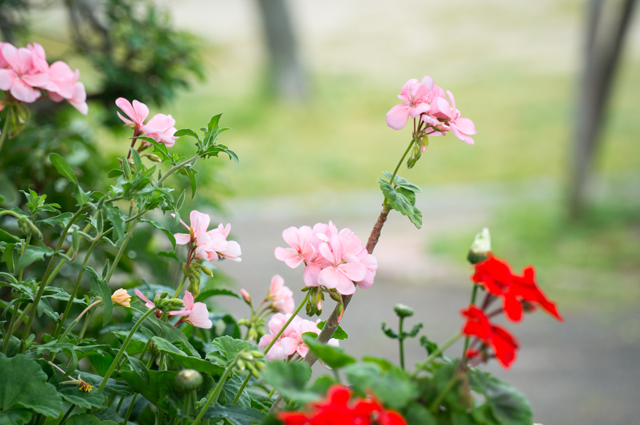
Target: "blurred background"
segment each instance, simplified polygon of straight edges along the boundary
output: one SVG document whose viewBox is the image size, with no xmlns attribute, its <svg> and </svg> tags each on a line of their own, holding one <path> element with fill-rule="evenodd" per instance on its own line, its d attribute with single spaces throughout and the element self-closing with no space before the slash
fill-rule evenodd
<svg viewBox="0 0 640 425">
<path fill-rule="evenodd" d="M 301 301 L 302 269 L 290 270 L 271 255 L 286 227 L 333 221 L 339 228 L 350 227 L 365 241 L 379 213 L 382 200 L 376 181 L 382 170 L 392 171 L 410 139 L 410 130 L 394 131 L 383 120 L 407 79 L 430 75 L 438 85 L 453 92 L 463 117 L 472 118 L 478 131 L 472 147 L 451 136 L 430 139 L 430 146 L 412 171 L 403 167 L 399 174 L 424 188 L 417 201 L 423 213 L 424 228 L 418 230 L 404 217 L 392 212 L 375 252 L 380 264 L 374 287 L 357 293 L 342 322 L 350 337 L 343 345 L 349 352 L 396 358 L 396 345 L 380 332 L 380 322 L 395 323 L 392 306 L 400 301 L 416 309 L 415 322 L 424 322 L 423 334 L 441 342 L 463 324 L 459 312 L 469 302 L 471 269 L 464 259 L 475 234 L 483 227 L 490 227 L 494 253 L 517 268 L 535 264 L 540 285 L 558 304 L 566 322 L 559 323 L 539 312 L 508 328 L 520 339 L 519 358 L 510 371 L 489 368 L 528 395 L 537 421 L 546 424 L 632 424 L 640 414 L 637 392 L 640 385 L 640 165 L 640 22 L 634 0 L 434 1 L 187 0 L 150 2 L 139 0 L 0 1 L 0 26 L 4 40 L 21 46 L 34 40 L 45 46 L 51 63 L 58 56 L 79 69 L 88 93 L 90 112 L 86 120 L 73 111 L 44 108 L 34 116 L 49 131 L 28 130 L 21 148 L 8 142 L 2 155 L 0 182 L 9 203 L 24 203 L 11 186 L 55 191 L 54 199 L 72 201 L 46 158 L 51 150 L 65 152 L 86 183 L 95 185 L 123 151 L 128 136 L 115 116 L 114 98 L 121 96 L 150 103 L 152 113 L 172 114 L 179 128 L 203 127 L 213 114 L 223 112 L 222 124 L 233 128 L 220 139 L 240 157 L 240 165 L 223 159 L 200 165 L 198 207 L 212 213 L 220 221 L 232 223 L 232 235 L 243 248 L 243 263 L 219 263 L 222 284 L 245 289 L 261 300 L 273 274 L 280 273 Z M 217 306 L 239 317 L 250 312 L 236 300 Z M 416 340 L 408 344 L 409 364 L 426 355 Z M 175 148 L 189 153 L 189 140 L 178 140 Z M 166 268 L 157 268 L 155 280 L 167 279 Z M 147 263 L 154 264 L 154 247 L 148 245 Z M 134 271 L 136 260 L 122 265 Z"/>
</svg>

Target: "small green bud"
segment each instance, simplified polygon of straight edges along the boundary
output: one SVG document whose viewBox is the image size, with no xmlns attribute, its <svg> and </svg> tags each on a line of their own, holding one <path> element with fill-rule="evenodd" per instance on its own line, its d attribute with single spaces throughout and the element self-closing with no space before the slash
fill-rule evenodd
<svg viewBox="0 0 640 425">
<path fill-rule="evenodd" d="M 491 252 L 491 240 L 489 231 L 486 227 L 481 232 L 477 234 L 470 248 L 467 259 L 471 264 L 475 264 L 479 263 L 488 259 Z"/>
<path fill-rule="evenodd" d="M 177 388 L 182 391 L 190 391 L 194 390 L 198 388 L 202 385 L 203 381 L 203 377 L 198 371 L 190 369 L 184 369 L 177 374 L 175 378 L 175 383 Z"/>
<path fill-rule="evenodd" d="M 182 309 L 185 305 L 181 299 L 173 298 L 169 298 L 167 291 L 157 295 L 154 299 L 154 303 L 159 310 L 166 313 L 170 311 L 174 311 Z"/>
<path fill-rule="evenodd" d="M 414 314 L 414 310 L 410 307 L 403 304 L 397 304 L 394 306 L 394 310 L 397 315 L 402 318 L 411 316 Z"/>
<path fill-rule="evenodd" d="M 240 359 L 238 359 L 236 363 L 238 369 L 242 371 L 245 370 L 247 364 L 244 360 Z"/>
<path fill-rule="evenodd" d="M 18 225 L 25 235 L 34 237 L 40 241 L 43 237 L 41 232 L 28 217 L 20 216 L 17 221 Z"/>
<path fill-rule="evenodd" d="M 250 351 L 249 354 L 250 354 L 254 357 L 258 359 L 264 358 L 264 354 L 262 352 L 258 351 Z"/>
</svg>

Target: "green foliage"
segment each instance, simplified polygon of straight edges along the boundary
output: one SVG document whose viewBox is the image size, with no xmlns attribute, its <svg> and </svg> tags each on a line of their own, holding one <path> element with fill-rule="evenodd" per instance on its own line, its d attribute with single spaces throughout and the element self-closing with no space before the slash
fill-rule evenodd
<svg viewBox="0 0 640 425">
<path fill-rule="evenodd" d="M 346 331 L 344 331 L 338 324 L 338 326 L 333 335 L 332 338 L 339 340 L 344 340 L 348 339 L 348 335 Z M 326 323 L 326 321 L 320 321 L 317 325 L 318 329 L 321 330 L 323 329 Z"/>
<path fill-rule="evenodd" d="M 333 369 L 341 368 L 356 362 L 354 358 L 346 354 L 346 353 L 342 348 L 336 347 L 316 341 L 314 337 L 315 335 L 304 334 L 302 338 L 305 343 L 314 354 L 321 360 Z"/>
<path fill-rule="evenodd" d="M 388 180 L 378 178 L 378 182 L 385 198 L 385 202 L 392 208 L 409 218 L 412 223 L 419 229 L 422 225 L 422 213 L 415 205 L 415 197 L 416 193 L 420 193 L 421 189 L 417 186 L 410 183 L 405 179 L 396 175 L 393 184 L 389 181 L 393 175 L 387 172 L 383 172 Z"/>
<path fill-rule="evenodd" d="M 304 362 L 270 361 L 263 373 L 263 379 L 270 384 L 284 397 L 291 402 L 304 404 L 311 401 L 317 400 L 319 397 L 318 393 L 308 388 L 307 385 L 312 373 L 311 368 Z"/>
</svg>

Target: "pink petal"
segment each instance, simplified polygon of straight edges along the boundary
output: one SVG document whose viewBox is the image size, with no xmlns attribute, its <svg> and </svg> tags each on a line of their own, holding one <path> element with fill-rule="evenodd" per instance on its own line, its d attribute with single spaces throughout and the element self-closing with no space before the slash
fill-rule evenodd
<svg viewBox="0 0 640 425">
<path fill-rule="evenodd" d="M 417 117 L 423 113 L 429 111 L 430 107 L 428 104 L 424 103 L 420 103 L 414 107 L 411 107 L 409 111 L 409 115 L 413 118 Z"/>
<path fill-rule="evenodd" d="M 146 304 L 147 308 L 151 308 L 155 307 L 155 304 L 151 302 L 148 298 L 146 298 L 138 288 L 135 288 L 134 291 L 137 296 L 142 300 L 145 301 L 145 306 Z"/>
<path fill-rule="evenodd" d="M 470 137 L 460 132 L 454 124 L 450 124 L 450 126 L 451 130 L 456 137 L 466 143 L 470 145 L 472 145 L 476 142 Z"/>
<path fill-rule="evenodd" d="M 456 126 L 458 130 L 467 135 L 472 135 L 477 133 L 473 121 L 467 118 L 458 118 L 456 121 L 455 126 Z"/>
<path fill-rule="evenodd" d="M 273 334 L 267 334 L 263 336 L 262 337 L 258 343 L 258 347 L 262 349 L 266 348 L 271 342 L 274 338 L 275 335 Z"/>
<path fill-rule="evenodd" d="M 194 326 L 205 329 L 210 329 L 213 324 L 209 317 L 209 313 L 205 304 L 200 302 L 194 304 L 191 315 L 185 320 Z"/>
<path fill-rule="evenodd" d="M 118 117 L 124 122 L 128 125 L 134 125 L 133 121 L 130 120 L 124 117 L 119 113 L 121 112 L 117 112 Z"/>
<path fill-rule="evenodd" d="M 290 268 L 295 268 L 303 262 L 303 258 L 300 257 L 296 252 L 289 248 L 277 247 L 274 252 L 276 260 L 284 261 Z"/>
<path fill-rule="evenodd" d="M 190 214 L 190 221 L 191 227 L 194 231 L 196 237 L 202 234 L 207 232 L 207 229 L 210 223 L 210 219 L 209 215 L 200 212 L 196 210 L 192 210 Z"/>
<path fill-rule="evenodd" d="M 86 115 L 88 111 L 88 107 L 86 103 L 86 92 L 83 83 L 79 82 L 75 82 L 75 89 L 73 97 L 69 99 L 69 103 L 73 106 L 80 112 L 84 115 Z"/>
<path fill-rule="evenodd" d="M 40 74 L 23 75 L 22 78 L 23 81 L 33 87 L 38 87 L 43 88 L 48 84 L 49 80 L 49 76 L 44 73 L 38 73 Z"/>
<path fill-rule="evenodd" d="M 275 274 L 272 278 L 270 284 L 269 292 L 271 295 L 275 295 L 284 285 L 285 282 L 282 276 Z"/>
<path fill-rule="evenodd" d="M 284 337 L 279 341 L 282 349 L 284 353 L 288 356 L 293 354 L 294 353 L 295 353 L 298 348 L 298 342 L 296 339 L 289 337 Z"/>
<path fill-rule="evenodd" d="M 322 269 L 318 275 L 318 284 L 325 287 L 329 289 L 334 289 L 338 287 L 343 280 L 349 280 L 346 276 L 334 267 L 329 267 Z"/>
<path fill-rule="evenodd" d="M 387 125 L 391 128 L 395 130 L 399 130 L 403 128 L 406 124 L 408 119 L 410 106 L 406 104 L 402 103 L 395 106 L 387 113 L 385 118 Z"/>
<path fill-rule="evenodd" d="M 188 291 L 185 291 L 185 294 L 183 298 L 183 301 L 185 305 L 185 308 L 189 310 L 193 309 L 194 305 L 194 298 L 192 294 Z"/>
<path fill-rule="evenodd" d="M 299 249 L 298 230 L 296 227 L 289 227 L 282 232 L 282 236 L 286 243 L 295 250 L 297 251 Z"/>
<path fill-rule="evenodd" d="M 241 258 L 238 258 L 242 255 L 240 245 L 235 241 L 227 241 L 227 245 L 225 249 L 218 251 L 219 254 L 231 261 L 241 262 Z"/>
<path fill-rule="evenodd" d="M 429 92 L 433 89 L 434 85 L 434 81 L 430 76 L 426 76 L 422 79 L 421 83 L 426 87 L 428 92 Z"/>
<path fill-rule="evenodd" d="M 16 79 L 18 78 L 16 74 L 13 70 L 9 69 L 0 69 L 0 90 L 9 90 L 13 84 Z"/>
<path fill-rule="evenodd" d="M 116 99 L 115 103 L 134 123 L 136 120 L 136 114 L 131 103 L 126 99 L 121 97 L 117 99 Z M 120 117 L 124 122 L 124 120 L 121 115 Z"/>
<path fill-rule="evenodd" d="M 21 101 L 28 103 L 32 103 L 40 97 L 40 92 L 24 82 L 20 78 L 16 78 L 10 90 L 12 96 Z"/>
<path fill-rule="evenodd" d="M 137 117 L 139 123 L 143 123 L 146 118 L 148 117 L 149 113 L 149 109 L 145 104 L 140 102 L 136 100 L 133 100 L 133 102 L 132 107 Z"/>
<path fill-rule="evenodd" d="M 177 245 L 184 245 L 189 243 L 191 239 L 189 234 L 175 234 L 173 235 L 174 237 Z"/>
<path fill-rule="evenodd" d="M 338 266 L 338 270 L 342 272 L 348 278 L 353 281 L 359 281 L 365 278 L 367 268 L 363 264 L 358 262 L 359 263 L 345 263 Z"/>
<path fill-rule="evenodd" d="M 321 270 L 320 266 L 314 262 L 308 264 L 305 268 L 303 275 L 303 283 L 308 287 L 314 287 L 318 286 L 318 276 Z"/>
</svg>

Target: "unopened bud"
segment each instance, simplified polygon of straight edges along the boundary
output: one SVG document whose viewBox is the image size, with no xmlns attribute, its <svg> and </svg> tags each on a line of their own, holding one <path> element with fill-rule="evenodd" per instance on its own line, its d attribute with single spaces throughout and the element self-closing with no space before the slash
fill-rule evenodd
<svg viewBox="0 0 640 425">
<path fill-rule="evenodd" d="M 213 274 L 211 270 L 207 267 L 203 265 L 200 265 L 200 267 L 205 274 L 210 277 L 213 277 Z"/>
<path fill-rule="evenodd" d="M 244 289 L 241 289 L 240 292 L 243 298 L 246 302 L 247 304 L 251 305 L 252 301 L 250 294 Z"/>
<path fill-rule="evenodd" d="M 198 388 L 202 385 L 203 381 L 203 377 L 198 371 L 191 369 L 184 369 L 177 374 L 175 378 L 175 383 L 177 388 L 182 391 L 190 391 L 194 390 Z"/>
<path fill-rule="evenodd" d="M 471 264 L 475 264 L 479 263 L 488 259 L 491 253 L 491 241 L 490 234 L 488 228 L 484 228 L 481 232 L 477 234 L 470 248 L 468 255 L 468 260 Z"/>
<path fill-rule="evenodd" d="M 260 359 L 264 357 L 264 354 L 262 352 L 258 351 L 250 351 L 249 354 L 250 354 L 254 357 L 258 359 Z"/>
<path fill-rule="evenodd" d="M 184 302 L 180 299 L 176 298 L 169 298 L 167 292 L 163 292 L 162 294 L 158 294 L 154 299 L 154 303 L 159 310 L 166 313 L 170 311 L 180 310 L 185 306 Z"/>
<path fill-rule="evenodd" d="M 245 370 L 246 366 L 246 362 L 244 360 L 240 359 L 238 359 L 236 363 L 238 369 L 242 371 Z"/>
<path fill-rule="evenodd" d="M 41 232 L 28 217 L 21 216 L 17 219 L 17 223 L 25 235 L 34 237 L 40 241 L 43 237 Z"/>
<path fill-rule="evenodd" d="M 141 156 L 146 156 L 147 158 L 153 162 L 158 162 L 158 163 L 162 162 L 161 158 L 158 156 L 154 154 L 145 154 Z"/>
<path fill-rule="evenodd" d="M 397 304 L 394 306 L 394 310 L 397 315 L 402 318 L 411 316 L 414 314 L 414 310 L 410 307 L 403 304 Z"/>
<path fill-rule="evenodd" d="M 122 306 L 129 308 L 130 307 L 130 303 L 131 297 L 124 288 L 120 288 L 113 293 L 111 299 L 113 303 Z"/>
</svg>

